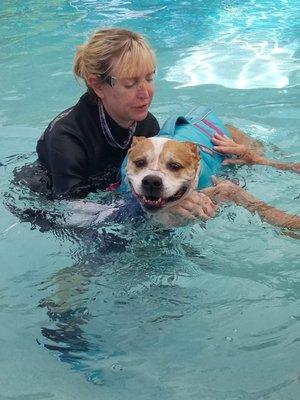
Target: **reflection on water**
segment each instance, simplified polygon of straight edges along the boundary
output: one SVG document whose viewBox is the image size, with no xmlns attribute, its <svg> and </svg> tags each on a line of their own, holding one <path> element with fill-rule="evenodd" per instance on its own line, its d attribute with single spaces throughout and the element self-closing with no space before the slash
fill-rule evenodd
<svg viewBox="0 0 300 400">
<path fill-rule="evenodd" d="M 263 350 L 265 357 L 270 358 L 275 350 L 286 363 L 283 349 L 294 342 L 297 336 L 296 304 L 300 301 L 284 273 L 269 272 L 263 267 L 259 274 L 253 272 L 257 269 L 258 260 L 251 266 L 249 258 L 245 257 L 245 265 L 228 265 L 222 255 L 217 255 L 214 240 L 210 238 L 212 248 L 208 252 L 206 240 L 198 247 L 194 241 L 204 239 L 205 231 L 195 227 L 192 232 L 162 233 L 145 232 L 145 228 L 131 235 L 133 239 L 127 252 L 116 252 L 109 249 L 92 256 L 93 260 L 59 269 L 38 286 L 41 298 L 38 305 L 45 309 L 49 318 L 49 323 L 41 327 L 42 336 L 39 340 L 46 348 L 55 351 L 62 362 L 67 362 L 77 371 L 82 371 L 94 384 L 118 385 L 116 372 L 126 379 L 141 375 L 148 385 L 150 376 L 155 376 L 156 364 L 174 371 L 177 378 L 180 371 L 191 374 L 186 382 L 197 388 L 197 376 L 209 374 L 212 369 L 219 378 L 225 371 L 217 371 L 213 360 L 216 355 L 226 352 L 226 346 L 230 346 L 233 365 L 247 359 L 248 368 L 252 368 L 256 358 L 256 351 Z M 269 310 L 280 305 L 281 311 L 274 322 Z M 181 359 L 174 358 L 171 365 L 167 366 L 169 356 L 175 352 L 181 354 Z M 204 366 L 195 354 L 205 358 L 209 365 Z M 227 236 L 223 230 L 223 243 Z M 142 251 L 147 242 L 146 252 Z M 271 386 L 266 393 L 272 392 Z"/>
<path fill-rule="evenodd" d="M 297 54 L 299 46 L 297 14 L 293 7 L 287 8 L 287 1 L 267 1 L 263 6 L 256 1 L 230 3 L 213 18 L 211 18 L 211 26 L 218 26 L 218 35 L 211 40 L 204 40 L 203 36 L 198 36 L 199 44 L 188 47 L 183 51 L 175 65 L 170 68 L 166 75 L 166 80 L 173 82 L 178 82 L 177 88 L 207 84 L 217 84 L 228 87 L 242 89 L 261 88 L 282 88 L 291 85 L 299 84 L 299 66 Z"/>
</svg>

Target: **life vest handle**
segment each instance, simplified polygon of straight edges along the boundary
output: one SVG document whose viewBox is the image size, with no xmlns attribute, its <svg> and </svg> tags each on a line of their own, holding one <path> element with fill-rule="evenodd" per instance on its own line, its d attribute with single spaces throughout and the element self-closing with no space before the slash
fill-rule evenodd
<svg viewBox="0 0 300 400">
<path fill-rule="evenodd" d="M 159 135 L 174 137 L 175 133 L 176 127 L 177 126 L 181 124 L 186 124 L 193 125 L 201 121 L 212 111 L 210 108 L 199 106 L 194 109 L 185 116 L 172 116 L 167 119 L 163 125 L 159 133 Z M 200 113 L 200 118 L 199 116 Z"/>
</svg>

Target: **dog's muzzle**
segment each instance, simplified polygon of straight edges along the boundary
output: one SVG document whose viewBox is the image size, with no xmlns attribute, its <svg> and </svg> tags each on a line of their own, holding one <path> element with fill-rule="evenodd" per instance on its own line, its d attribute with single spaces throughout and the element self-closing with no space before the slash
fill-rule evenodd
<svg viewBox="0 0 300 400">
<path fill-rule="evenodd" d="M 188 186 L 184 185 L 173 195 L 167 198 L 163 198 L 163 181 L 159 176 L 155 175 L 148 175 L 143 178 L 141 183 L 142 195 L 136 193 L 131 183 L 129 181 L 134 196 L 138 199 L 141 204 L 143 208 L 150 212 L 154 212 L 159 210 L 163 208 L 168 204 L 175 201 L 179 200 L 188 190 Z"/>
</svg>

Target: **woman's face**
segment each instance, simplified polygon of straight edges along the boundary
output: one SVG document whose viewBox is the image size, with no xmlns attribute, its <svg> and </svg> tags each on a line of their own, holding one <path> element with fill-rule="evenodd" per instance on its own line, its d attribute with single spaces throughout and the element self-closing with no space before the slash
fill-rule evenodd
<svg viewBox="0 0 300 400">
<path fill-rule="evenodd" d="M 147 116 L 149 107 L 153 97 L 154 89 L 153 80 L 155 71 L 151 70 L 144 73 L 138 76 L 131 77 L 121 76 L 120 72 L 116 68 L 112 68 L 111 74 L 101 86 L 100 91 L 95 91 L 96 93 L 101 99 L 105 109 L 112 118 L 122 127 L 128 127 L 135 121 L 143 121 Z"/>
</svg>

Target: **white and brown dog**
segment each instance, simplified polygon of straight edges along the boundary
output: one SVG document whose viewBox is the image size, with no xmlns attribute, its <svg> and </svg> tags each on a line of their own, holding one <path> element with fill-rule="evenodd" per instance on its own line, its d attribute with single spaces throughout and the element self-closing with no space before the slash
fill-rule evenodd
<svg viewBox="0 0 300 400">
<path fill-rule="evenodd" d="M 197 188 L 201 171 L 201 161 L 197 145 L 191 142 L 179 142 L 168 138 L 160 137 L 147 138 L 143 137 L 135 137 L 128 152 L 128 158 L 126 166 L 126 180 L 134 197 L 138 200 L 143 210 L 155 217 L 155 220 L 165 225 L 177 225 L 178 221 L 174 220 L 174 216 L 170 211 L 173 206 L 181 202 Z M 292 216 L 274 208 L 258 200 L 245 190 L 231 182 L 226 180 L 219 182 L 214 180 L 219 184 L 213 188 L 205 189 L 205 193 L 216 202 L 230 200 L 252 212 L 256 212 L 266 221 L 277 226 L 300 229 L 300 217 Z"/>
</svg>

